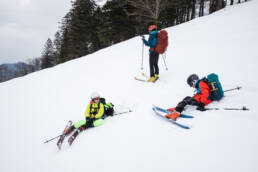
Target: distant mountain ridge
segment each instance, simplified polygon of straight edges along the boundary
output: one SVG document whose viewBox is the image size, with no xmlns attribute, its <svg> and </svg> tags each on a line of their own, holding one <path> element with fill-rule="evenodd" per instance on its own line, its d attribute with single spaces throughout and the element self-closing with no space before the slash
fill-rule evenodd
<svg viewBox="0 0 258 172">
<path fill-rule="evenodd" d="M 35 68 L 31 65 L 21 62 L 17 62 L 19 63 L 9 63 L 0 65 L 0 82 L 8 81 L 8 80 L 19 77 L 26 75 L 35 71 Z"/>
</svg>

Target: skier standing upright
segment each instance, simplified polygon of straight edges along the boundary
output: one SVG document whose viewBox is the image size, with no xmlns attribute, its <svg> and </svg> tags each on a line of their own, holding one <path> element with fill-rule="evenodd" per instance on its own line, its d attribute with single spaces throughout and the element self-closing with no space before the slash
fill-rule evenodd
<svg viewBox="0 0 258 172">
<path fill-rule="evenodd" d="M 147 81 L 151 82 L 155 82 L 158 79 L 159 75 L 159 66 L 158 68 L 159 52 L 158 54 L 155 50 L 157 43 L 157 35 L 158 33 L 156 25 L 152 25 L 148 27 L 149 35 L 148 41 L 144 39 L 146 38 L 143 35 L 142 38 L 143 42 L 145 45 L 150 47 L 149 52 L 149 57 L 150 75 L 150 79 Z"/>
</svg>

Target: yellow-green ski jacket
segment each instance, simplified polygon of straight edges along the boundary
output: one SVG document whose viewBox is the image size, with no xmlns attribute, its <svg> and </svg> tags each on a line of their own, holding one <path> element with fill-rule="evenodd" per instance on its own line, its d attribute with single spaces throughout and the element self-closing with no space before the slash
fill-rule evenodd
<svg viewBox="0 0 258 172">
<path fill-rule="evenodd" d="M 97 119 L 101 118 L 104 114 L 104 106 L 103 104 L 99 102 L 100 103 L 91 102 L 87 107 L 86 109 L 85 116 L 86 117 L 94 118 Z"/>
</svg>

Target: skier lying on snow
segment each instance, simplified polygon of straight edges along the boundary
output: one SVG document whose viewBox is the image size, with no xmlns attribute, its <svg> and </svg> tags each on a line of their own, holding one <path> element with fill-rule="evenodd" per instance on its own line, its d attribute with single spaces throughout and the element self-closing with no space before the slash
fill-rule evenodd
<svg viewBox="0 0 258 172">
<path fill-rule="evenodd" d="M 197 110 L 204 111 L 206 111 L 205 110 L 204 106 L 207 105 L 213 101 L 209 99 L 209 98 L 211 91 L 208 84 L 202 79 L 200 81 L 199 78 L 196 74 L 193 74 L 188 77 L 187 82 L 189 86 L 194 88 L 198 91 L 197 92 L 193 97 L 188 96 L 184 98 L 181 102 L 178 103 L 176 107 L 168 109 L 171 113 L 166 115 L 166 117 L 171 119 L 175 120 L 179 117 L 181 112 L 183 111 L 185 106 L 188 105 L 190 105 L 197 106 Z"/>
<path fill-rule="evenodd" d="M 104 122 L 104 118 L 107 116 L 112 116 L 113 114 L 113 104 L 111 103 L 105 103 L 105 100 L 102 99 L 98 93 L 94 92 L 91 95 L 91 100 L 89 105 L 87 106 L 85 114 L 85 119 L 81 120 L 77 122 L 73 125 L 67 129 L 66 128 L 65 135 L 69 135 L 70 133 L 76 129 L 77 129 L 76 134 L 74 134 L 72 135 L 76 137 L 78 134 L 78 133 L 88 128 L 95 127 L 102 125 Z"/>
</svg>

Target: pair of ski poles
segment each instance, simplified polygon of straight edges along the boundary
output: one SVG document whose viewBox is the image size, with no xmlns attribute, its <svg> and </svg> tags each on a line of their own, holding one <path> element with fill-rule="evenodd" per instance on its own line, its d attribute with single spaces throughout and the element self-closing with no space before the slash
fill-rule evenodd
<svg viewBox="0 0 258 172">
<path fill-rule="evenodd" d="M 248 111 L 249 109 L 245 106 L 241 107 L 243 108 L 205 108 L 205 110 L 239 110 Z"/>
<path fill-rule="evenodd" d="M 246 111 L 250 109 L 245 106 L 241 107 L 243 108 L 205 108 L 205 110 L 241 110 Z M 242 88 L 241 86 L 236 86 L 238 87 L 230 89 L 223 91 L 226 92 L 233 91 L 234 90 L 238 90 Z"/>
<path fill-rule="evenodd" d="M 143 64 L 144 50 L 144 42 L 142 45 L 142 57 L 141 70 L 143 70 Z M 162 54 L 161 56 L 162 56 L 164 63 L 164 64 L 166 68 L 167 71 L 168 69 L 165 61 L 166 57 L 166 54 Z M 164 58 L 164 56 L 165 56 L 165 57 Z"/>
</svg>

